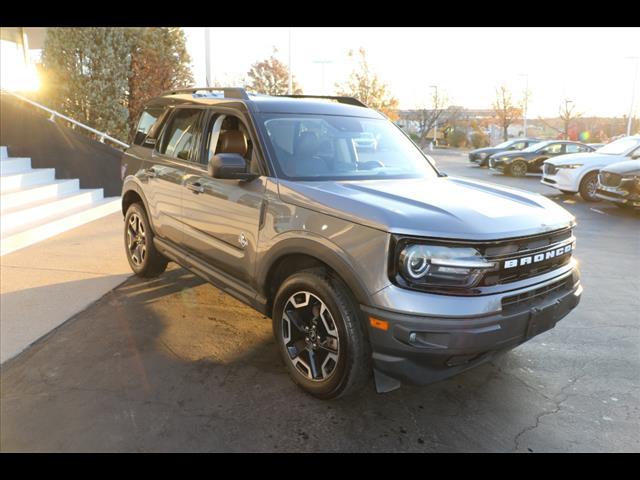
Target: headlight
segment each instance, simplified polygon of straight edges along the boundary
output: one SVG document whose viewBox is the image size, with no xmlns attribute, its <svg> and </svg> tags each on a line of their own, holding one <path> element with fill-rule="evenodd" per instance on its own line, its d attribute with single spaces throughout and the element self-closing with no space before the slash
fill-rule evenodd
<svg viewBox="0 0 640 480">
<path fill-rule="evenodd" d="M 479 281 L 484 273 L 497 267 L 496 262 L 487 262 L 476 249 L 467 247 L 451 247 L 423 244 L 408 244 L 400 251 L 398 259 L 398 269 L 403 278 L 412 285 L 431 287 L 458 287 L 467 288 L 475 286 Z"/>
<path fill-rule="evenodd" d="M 636 174 L 631 174 L 633 175 L 626 175 L 622 176 L 622 181 L 624 182 L 628 182 L 632 183 L 635 188 L 635 189 L 640 191 L 640 175 Z"/>
<path fill-rule="evenodd" d="M 579 168 L 583 166 L 583 164 L 569 164 L 565 165 L 556 165 L 556 168 L 561 169 L 575 169 Z"/>
</svg>

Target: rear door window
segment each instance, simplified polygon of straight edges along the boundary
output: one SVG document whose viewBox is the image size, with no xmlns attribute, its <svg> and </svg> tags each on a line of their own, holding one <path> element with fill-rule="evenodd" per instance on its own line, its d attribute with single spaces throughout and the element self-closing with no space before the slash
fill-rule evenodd
<svg viewBox="0 0 640 480">
<path fill-rule="evenodd" d="M 573 144 L 567 144 L 566 147 L 566 152 L 567 154 L 572 153 L 576 153 L 581 152 L 589 150 L 581 145 Z"/>
</svg>

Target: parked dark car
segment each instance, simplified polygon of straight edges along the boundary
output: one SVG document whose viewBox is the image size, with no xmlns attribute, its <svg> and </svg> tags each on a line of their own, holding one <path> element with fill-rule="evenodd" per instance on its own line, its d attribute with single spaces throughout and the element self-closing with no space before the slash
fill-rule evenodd
<svg viewBox="0 0 640 480">
<path fill-rule="evenodd" d="M 489 158 L 489 167 L 493 170 L 514 176 L 523 176 L 527 173 L 538 173 L 542 171 L 542 163 L 549 158 L 567 154 L 596 151 L 594 148 L 579 142 L 550 140 L 536 143 L 528 147 L 521 151 L 498 153 L 493 155 Z"/>
<path fill-rule="evenodd" d="M 640 160 L 629 160 L 610 165 L 601 169 L 598 178 L 598 183 L 595 197 L 612 202 L 621 207 L 628 207 L 636 209 L 640 209 Z"/>
<path fill-rule="evenodd" d="M 481 166 L 485 166 L 488 165 L 488 159 L 491 155 L 508 151 L 519 151 L 524 149 L 535 143 L 539 142 L 539 139 L 531 138 L 520 138 L 518 139 L 511 139 L 494 146 L 476 149 L 469 152 L 469 161 L 477 164 Z"/>
</svg>

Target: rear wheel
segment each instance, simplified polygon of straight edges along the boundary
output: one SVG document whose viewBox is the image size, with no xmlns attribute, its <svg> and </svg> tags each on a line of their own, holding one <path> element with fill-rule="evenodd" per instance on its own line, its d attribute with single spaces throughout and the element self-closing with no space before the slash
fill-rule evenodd
<svg viewBox="0 0 640 480">
<path fill-rule="evenodd" d="M 147 278 L 157 276 L 167 269 L 168 259 L 158 252 L 153 241 L 154 235 L 149 223 L 148 218 L 144 209 L 139 203 L 133 203 L 128 209 L 125 216 L 124 235 L 125 248 L 128 262 L 131 268 L 136 275 Z"/>
<path fill-rule="evenodd" d="M 583 178 L 580 184 L 579 191 L 582 198 L 587 201 L 594 202 L 600 201 L 595 195 L 597 188 L 597 172 L 590 172 Z"/>
<path fill-rule="evenodd" d="M 527 165 L 524 161 L 520 160 L 516 160 L 510 165 L 509 170 L 508 169 L 510 175 L 516 177 L 521 177 L 526 175 L 527 171 Z"/>
<path fill-rule="evenodd" d="M 274 335 L 282 358 L 294 382 L 308 393 L 322 399 L 335 398 L 355 392 L 364 385 L 371 375 L 371 356 L 369 344 L 360 319 L 360 312 L 348 289 L 339 279 L 333 278 L 321 269 L 312 269 L 299 272 L 286 279 L 280 287 L 274 300 L 273 319 Z"/>
</svg>

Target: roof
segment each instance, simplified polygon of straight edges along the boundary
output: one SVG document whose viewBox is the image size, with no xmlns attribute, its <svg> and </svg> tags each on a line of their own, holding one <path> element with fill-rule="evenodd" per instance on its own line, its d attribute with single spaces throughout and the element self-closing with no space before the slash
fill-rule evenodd
<svg viewBox="0 0 640 480">
<path fill-rule="evenodd" d="M 243 88 L 193 88 L 169 91 L 150 101 L 148 105 L 162 105 L 187 103 L 201 105 L 227 105 L 236 107 L 243 106 L 248 110 L 258 113 L 281 113 L 314 114 L 352 116 L 372 118 L 384 118 L 380 113 L 368 107 L 352 97 L 318 96 L 293 95 L 289 96 L 273 96 L 248 93 Z"/>
</svg>

